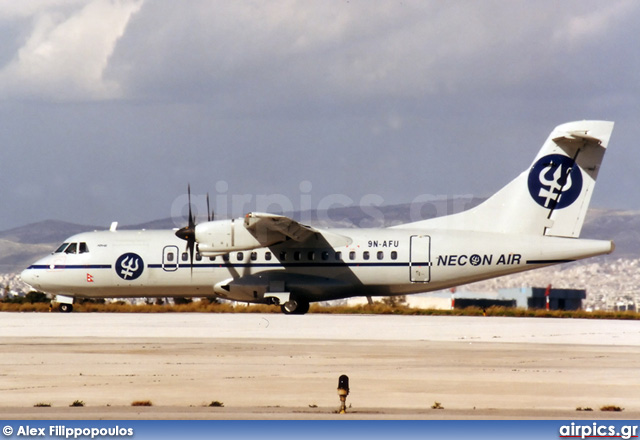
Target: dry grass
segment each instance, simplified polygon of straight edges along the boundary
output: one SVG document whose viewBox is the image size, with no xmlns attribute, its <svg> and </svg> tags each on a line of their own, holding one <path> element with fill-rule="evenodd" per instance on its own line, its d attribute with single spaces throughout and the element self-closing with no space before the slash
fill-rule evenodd
<svg viewBox="0 0 640 440">
<path fill-rule="evenodd" d="M 23 304 L 7 303 L 0 302 L 0 312 L 49 312 L 49 303 L 36 303 L 32 304 L 28 303 Z"/>
<path fill-rule="evenodd" d="M 131 406 L 140 407 L 149 407 L 153 406 L 151 401 L 147 400 L 145 401 L 135 401 L 131 403 Z"/>
<path fill-rule="evenodd" d="M 50 407 L 52 406 L 51 403 L 49 403 L 39 402 L 34 405 L 34 407 Z"/>
<path fill-rule="evenodd" d="M 624 410 L 624 409 L 618 406 L 614 405 L 605 405 L 600 408 L 600 411 L 609 412 L 620 412 Z"/>
<path fill-rule="evenodd" d="M 526 309 L 499 307 L 491 307 L 483 310 L 477 307 L 449 310 L 422 309 L 412 308 L 405 305 L 390 305 L 378 302 L 371 305 L 343 306 L 324 307 L 313 303 L 310 308 L 310 313 L 323 314 L 373 314 L 461 316 L 497 316 L 520 317 L 593 319 L 612 319 L 635 320 L 640 319 L 640 313 L 628 311 L 623 312 L 605 311 L 586 312 L 581 310 L 577 311 L 550 311 L 538 309 Z M 74 312 L 85 313 L 281 313 L 280 307 L 267 305 L 238 305 L 210 303 L 209 301 L 194 301 L 188 304 L 172 305 L 160 305 L 152 304 L 132 305 L 122 301 L 100 304 L 87 302 L 74 304 Z M 23 304 L 0 303 L 0 312 L 50 312 L 50 307 L 47 303 Z"/>
</svg>

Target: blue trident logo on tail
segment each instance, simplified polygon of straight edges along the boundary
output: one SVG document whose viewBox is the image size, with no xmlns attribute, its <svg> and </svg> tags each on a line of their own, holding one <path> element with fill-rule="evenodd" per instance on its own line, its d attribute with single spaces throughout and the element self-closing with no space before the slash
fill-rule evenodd
<svg viewBox="0 0 640 440">
<path fill-rule="evenodd" d="M 580 194 L 582 189 L 582 174 L 579 168 L 570 157 L 558 154 L 551 154 L 540 159 L 534 164 L 530 171 L 528 178 L 528 187 L 530 194 L 534 201 L 544 208 L 553 209 L 560 209 L 568 207 L 576 201 Z"/>
</svg>

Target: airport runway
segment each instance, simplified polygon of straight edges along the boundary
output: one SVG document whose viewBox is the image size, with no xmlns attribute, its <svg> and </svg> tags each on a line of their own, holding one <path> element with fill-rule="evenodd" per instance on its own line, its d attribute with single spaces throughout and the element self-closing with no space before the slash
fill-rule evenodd
<svg viewBox="0 0 640 440">
<path fill-rule="evenodd" d="M 335 418 L 388 419 L 563 418 L 640 418 L 640 323 L 629 321 L 475 317 L 345 315 L 316 315 L 294 316 L 254 314 L 120 314 L 0 313 L 0 417 L 6 419 L 30 418 L 57 419 L 315 419 Z M 334 413 L 339 405 L 336 389 L 340 374 L 350 376 L 349 412 L 344 416 Z M 600 412 L 603 405 L 624 407 L 623 413 Z M 133 401 L 151 401 L 153 407 L 131 407 Z M 82 408 L 68 407 L 75 400 L 86 403 Z M 224 407 L 208 407 L 213 401 L 224 403 Z M 444 409 L 431 409 L 437 401 Z M 51 404 L 51 407 L 33 407 L 37 404 Z M 575 411 L 580 406 L 594 411 Z"/>
</svg>

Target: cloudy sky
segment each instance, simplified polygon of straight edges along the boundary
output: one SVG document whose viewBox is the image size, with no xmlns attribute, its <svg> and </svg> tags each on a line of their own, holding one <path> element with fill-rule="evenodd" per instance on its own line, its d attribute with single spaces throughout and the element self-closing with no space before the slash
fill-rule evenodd
<svg viewBox="0 0 640 440">
<path fill-rule="evenodd" d="M 419 196 L 490 195 L 530 165 L 541 144 L 556 124 L 579 119 L 615 120 L 616 125 L 592 204 L 599 208 L 640 209 L 640 150 L 640 43 L 636 26 L 640 21 L 640 2 L 631 0 L 503 1 L 436 1 L 416 0 L 281 1 L 57 0 L 0 0 L 0 230 L 48 219 L 107 226 L 113 219 L 127 225 L 175 215 L 183 209 L 187 183 L 191 183 L 196 200 L 209 191 L 220 214 L 264 208 L 258 201 L 287 200 L 293 208 L 325 206 L 329 200 L 393 204 L 410 202 Z"/>
</svg>

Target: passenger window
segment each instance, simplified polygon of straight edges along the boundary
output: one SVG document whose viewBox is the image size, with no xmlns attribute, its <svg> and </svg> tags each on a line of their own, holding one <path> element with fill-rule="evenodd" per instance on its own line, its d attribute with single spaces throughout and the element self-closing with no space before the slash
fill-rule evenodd
<svg viewBox="0 0 640 440">
<path fill-rule="evenodd" d="M 287 252 L 285 251 L 281 251 L 280 254 L 280 260 L 282 261 L 286 261 L 287 257 Z"/>
<path fill-rule="evenodd" d="M 329 259 L 329 252 L 327 251 L 323 251 L 321 254 L 321 258 L 324 262 L 325 261 Z"/>
<path fill-rule="evenodd" d="M 301 258 L 301 252 L 299 251 L 295 251 L 294 254 L 294 259 L 295 261 L 299 261 Z"/>
<path fill-rule="evenodd" d="M 243 252 L 238 252 L 237 255 L 237 260 L 242 262 L 244 257 Z"/>
<path fill-rule="evenodd" d="M 60 253 L 64 251 L 65 249 L 69 244 L 70 243 L 63 243 L 63 244 L 59 246 L 59 248 L 53 253 Z"/>
<path fill-rule="evenodd" d="M 189 260 L 189 256 L 187 252 L 183 252 L 181 255 L 181 260 L 185 262 Z"/>
<path fill-rule="evenodd" d="M 265 251 L 265 259 L 266 261 L 270 261 L 272 256 L 271 252 L 267 251 L 266 253 Z"/>
<path fill-rule="evenodd" d="M 202 255 L 198 252 L 197 252 L 195 257 L 196 261 L 201 261 L 202 259 Z"/>
<path fill-rule="evenodd" d="M 250 257 L 251 261 L 256 261 L 257 259 L 257 252 L 251 252 Z"/>
<path fill-rule="evenodd" d="M 65 253 L 70 254 L 76 254 L 77 252 L 77 243 L 72 243 L 66 248 Z"/>
<path fill-rule="evenodd" d="M 379 260 L 383 260 L 384 256 L 384 252 L 382 251 L 378 251 L 377 254 L 377 259 Z"/>
<path fill-rule="evenodd" d="M 396 260 L 397 258 L 397 253 L 396 251 L 392 251 L 391 254 L 391 258 L 392 260 Z"/>
<path fill-rule="evenodd" d="M 210 257 L 209 258 L 210 261 L 215 261 L 216 259 L 216 257 L 214 256 Z"/>
<path fill-rule="evenodd" d="M 370 256 L 370 255 L 369 251 L 364 251 L 363 254 L 363 259 L 365 260 L 369 260 Z"/>
<path fill-rule="evenodd" d="M 223 254 L 223 261 L 228 262 L 229 260 L 229 254 L 225 254 L 224 256 Z"/>
<path fill-rule="evenodd" d="M 336 251 L 335 254 L 335 260 L 341 261 L 342 259 L 342 252 L 340 251 Z"/>
<path fill-rule="evenodd" d="M 84 253 L 88 253 L 89 251 L 88 247 L 86 242 L 81 242 L 79 248 L 79 252 L 80 254 Z"/>
<path fill-rule="evenodd" d="M 310 261 L 314 261 L 315 259 L 315 252 L 313 251 L 309 251 L 308 254 L 308 260 Z"/>
<path fill-rule="evenodd" d="M 354 251 L 350 251 L 349 255 L 349 259 L 351 260 L 355 260 L 356 254 L 356 252 Z"/>
<path fill-rule="evenodd" d="M 173 252 L 169 252 L 168 254 L 167 252 L 166 258 L 168 262 L 173 262 L 174 260 L 174 254 Z"/>
</svg>

